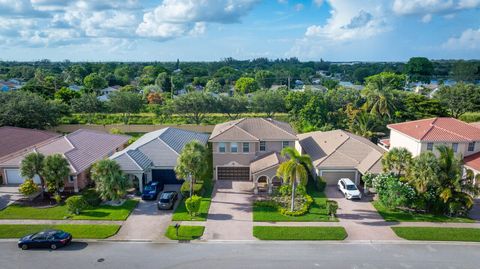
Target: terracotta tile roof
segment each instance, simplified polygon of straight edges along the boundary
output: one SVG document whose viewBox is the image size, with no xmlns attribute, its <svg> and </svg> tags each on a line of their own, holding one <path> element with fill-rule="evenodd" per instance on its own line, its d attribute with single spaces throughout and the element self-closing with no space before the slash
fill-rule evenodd
<svg viewBox="0 0 480 269">
<path fill-rule="evenodd" d="M 62 135 L 56 133 L 40 130 L 22 128 L 5 126 L 0 128 L 0 159 L 8 155 L 28 148 L 33 146 L 53 139 Z"/>
<path fill-rule="evenodd" d="M 468 156 L 464 158 L 464 165 L 469 167 L 475 170 L 480 172 L 480 152 L 479 152 L 472 155 Z"/>
<path fill-rule="evenodd" d="M 471 142 L 480 140 L 480 131 L 472 125 L 453 118 L 432 118 L 430 119 L 426 119 L 401 123 L 388 125 L 388 128 L 398 131 L 420 141 L 447 142 Z"/>
<path fill-rule="evenodd" d="M 296 140 L 296 134 L 291 126 L 287 123 L 265 118 L 244 118 L 242 119 L 236 120 L 221 124 L 216 125 L 210 137 L 210 141 L 214 142 L 227 141 L 250 141 L 269 140 L 273 141 L 290 140 Z"/>
</svg>

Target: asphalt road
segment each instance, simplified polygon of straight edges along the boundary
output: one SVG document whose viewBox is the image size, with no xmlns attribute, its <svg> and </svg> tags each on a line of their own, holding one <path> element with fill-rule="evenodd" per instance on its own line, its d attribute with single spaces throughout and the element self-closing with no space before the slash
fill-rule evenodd
<svg viewBox="0 0 480 269">
<path fill-rule="evenodd" d="M 22 251 L 17 248 L 15 242 L 0 242 L 0 268 L 5 269 L 16 268 L 34 268 L 38 269 L 49 268 L 169 268 L 242 268 L 273 268 L 277 269 L 286 268 L 366 268 L 370 269 L 377 268 L 480 268 L 480 244 L 414 244 L 344 243 L 307 243 L 303 242 L 255 243 L 187 243 L 171 244 L 107 242 L 75 243 L 65 248 L 54 251 L 46 250 L 32 250 Z"/>
</svg>

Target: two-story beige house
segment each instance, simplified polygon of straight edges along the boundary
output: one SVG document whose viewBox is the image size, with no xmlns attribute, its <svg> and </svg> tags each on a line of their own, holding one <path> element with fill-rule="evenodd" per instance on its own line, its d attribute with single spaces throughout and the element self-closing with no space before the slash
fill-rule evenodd
<svg viewBox="0 0 480 269">
<path fill-rule="evenodd" d="M 439 145 L 445 145 L 450 146 L 459 157 L 464 158 L 465 167 L 472 170 L 476 173 L 480 173 L 480 129 L 475 126 L 453 118 L 433 118 L 394 124 L 386 126 L 390 129 L 390 138 L 381 140 L 380 145 L 387 149 L 403 147 L 409 150 L 414 157 L 425 151 L 431 151 L 438 155 L 436 148 Z"/>
<path fill-rule="evenodd" d="M 273 186 L 281 184 L 281 180 L 275 176 L 277 168 L 284 159 L 280 155 L 281 150 L 286 147 L 294 147 L 298 146 L 296 133 L 288 123 L 265 118 L 244 118 L 216 125 L 211 135 L 209 140 L 212 144 L 214 174 L 215 180 L 238 180 L 253 181 L 255 192 L 264 191 L 271 192 Z"/>
</svg>

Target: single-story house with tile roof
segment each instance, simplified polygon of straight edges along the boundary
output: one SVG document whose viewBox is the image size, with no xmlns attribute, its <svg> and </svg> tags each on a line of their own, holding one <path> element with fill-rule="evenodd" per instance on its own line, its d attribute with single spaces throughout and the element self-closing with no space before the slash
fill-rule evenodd
<svg viewBox="0 0 480 269">
<path fill-rule="evenodd" d="M 72 189 L 75 193 L 87 186 L 90 181 L 89 176 L 89 172 L 92 165 L 96 162 L 110 156 L 119 150 L 122 150 L 127 143 L 130 137 L 123 135 L 114 135 L 103 132 L 81 129 L 64 136 L 57 137 L 43 144 L 11 155 L 0 162 L 0 167 L 4 172 L 5 183 L 10 184 L 21 184 L 25 180 L 20 174 L 20 168 L 21 162 L 28 153 L 35 152 L 39 152 L 46 156 L 56 154 L 62 154 L 67 160 L 70 166 L 70 176 L 65 182 L 65 190 Z"/>
<path fill-rule="evenodd" d="M 348 178 L 359 185 L 361 176 L 367 173 L 372 173 L 377 174 L 382 172 L 382 168 L 381 159 L 386 151 L 366 138 L 341 130 L 334 130 L 332 131 L 322 132 L 318 131 L 298 135 L 300 145 L 302 149 L 302 153 L 310 155 L 313 163 L 315 173 L 326 181 L 328 185 L 332 185 L 336 184 L 340 178 Z"/>
<path fill-rule="evenodd" d="M 123 150 L 114 154 L 110 158 L 118 163 L 123 171 L 136 183 L 138 180 L 138 185 L 136 186 L 139 190 L 143 190 L 143 186 L 150 181 L 157 181 L 163 184 L 179 184 L 183 182 L 178 180 L 174 171 L 179 155 L 186 144 L 192 140 L 196 140 L 205 145 L 207 144 L 209 135 L 207 134 L 169 127 L 151 132 L 144 135 Z"/>
</svg>

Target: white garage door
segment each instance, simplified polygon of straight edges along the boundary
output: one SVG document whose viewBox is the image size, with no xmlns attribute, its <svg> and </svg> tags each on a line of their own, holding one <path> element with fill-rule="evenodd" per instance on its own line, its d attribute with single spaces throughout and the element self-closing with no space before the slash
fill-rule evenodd
<svg viewBox="0 0 480 269">
<path fill-rule="evenodd" d="M 25 179 L 21 177 L 20 170 L 18 169 L 6 169 L 5 172 L 8 185 L 9 184 L 21 184 L 23 183 Z M 38 184 L 40 184 L 40 180 L 38 176 L 36 175 L 34 178 L 34 182 Z"/>
<path fill-rule="evenodd" d="M 348 178 L 354 182 L 355 182 L 355 171 L 328 171 L 324 170 L 322 173 L 322 178 L 326 181 L 327 185 L 336 185 L 339 179 L 344 178 Z"/>
</svg>

